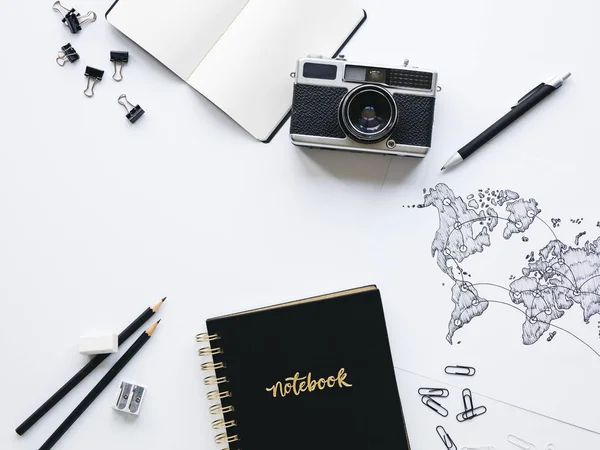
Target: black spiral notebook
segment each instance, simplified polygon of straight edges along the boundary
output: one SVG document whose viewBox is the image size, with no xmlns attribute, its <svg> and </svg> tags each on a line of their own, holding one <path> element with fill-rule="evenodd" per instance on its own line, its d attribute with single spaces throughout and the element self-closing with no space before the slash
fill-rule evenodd
<svg viewBox="0 0 600 450">
<path fill-rule="evenodd" d="M 391 355 L 381 297 L 377 286 L 368 286 L 206 320 L 208 332 L 197 335 L 197 341 L 208 343 L 198 351 L 205 360 L 201 367 L 205 371 L 204 383 L 210 387 L 207 395 L 213 420 L 212 426 L 216 431 L 215 440 L 222 448 L 252 450 L 280 450 L 387 449 L 408 450 L 409 446 Z"/>
</svg>

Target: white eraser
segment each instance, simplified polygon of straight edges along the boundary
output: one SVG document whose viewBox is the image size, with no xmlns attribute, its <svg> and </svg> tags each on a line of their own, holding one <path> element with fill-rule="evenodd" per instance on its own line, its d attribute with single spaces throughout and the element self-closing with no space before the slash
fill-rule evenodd
<svg viewBox="0 0 600 450">
<path fill-rule="evenodd" d="M 106 335 L 86 336 L 79 339 L 79 353 L 86 355 L 92 355 L 114 353 L 118 351 L 118 334 L 108 334 Z"/>
</svg>

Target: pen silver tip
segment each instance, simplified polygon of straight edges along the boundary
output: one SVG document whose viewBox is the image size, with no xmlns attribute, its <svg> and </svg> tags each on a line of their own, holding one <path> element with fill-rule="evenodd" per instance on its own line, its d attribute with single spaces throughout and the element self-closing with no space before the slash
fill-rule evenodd
<svg viewBox="0 0 600 450">
<path fill-rule="evenodd" d="M 457 152 L 456 152 L 446 161 L 441 170 L 443 171 L 451 168 L 457 165 L 463 161 L 463 159 L 461 155 Z"/>
<path fill-rule="evenodd" d="M 570 77 L 571 77 L 571 73 L 569 72 L 562 76 L 557 76 L 551 79 L 544 83 L 544 84 L 552 86 L 552 87 L 557 88 L 561 87 L 564 82 Z"/>
<path fill-rule="evenodd" d="M 445 170 L 445 166 L 444 166 L 439 170 L 444 171 Z"/>
</svg>

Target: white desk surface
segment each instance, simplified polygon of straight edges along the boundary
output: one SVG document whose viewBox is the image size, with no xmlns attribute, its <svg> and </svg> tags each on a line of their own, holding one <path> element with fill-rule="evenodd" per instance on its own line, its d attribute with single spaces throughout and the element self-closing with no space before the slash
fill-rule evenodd
<svg viewBox="0 0 600 450">
<path fill-rule="evenodd" d="M 0 77 L 0 274 L 3 319 L 0 334 L 4 355 L 0 377 L 0 449 L 36 449 L 115 360 L 111 358 L 28 433 L 20 438 L 12 430 L 87 360 L 77 353 L 77 337 L 93 330 L 119 330 L 151 303 L 169 296 L 159 316 L 165 319 L 152 340 L 118 378 L 144 383 L 150 388 L 140 417 L 131 421 L 109 409 L 116 383 L 99 398 L 55 448 L 60 449 L 214 449 L 194 337 L 210 316 L 370 283 L 385 283 L 372 261 L 386 257 L 385 235 L 371 237 L 372 223 L 402 201 L 402 185 L 417 180 L 427 187 L 442 179 L 439 169 L 451 152 L 500 115 L 514 101 L 545 78 L 571 70 L 574 76 L 560 94 L 565 105 L 578 101 L 577 115 L 561 115 L 556 96 L 457 170 L 442 177 L 448 182 L 472 176 L 474 188 L 489 180 L 515 181 L 522 177 L 539 177 L 540 191 L 557 189 L 550 176 L 577 174 L 572 180 L 597 180 L 597 139 L 599 2 L 591 0 L 564 2 L 553 0 L 482 2 L 478 0 L 364 1 L 370 18 L 344 52 L 350 59 L 399 64 L 408 56 L 416 66 L 438 69 L 443 90 L 438 99 L 433 149 L 424 161 L 298 149 L 290 144 L 285 127 L 268 146 L 255 141 L 233 122 L 156 61 L 109 26 L 102 17 L 112 0 L 69 0 L 81 13 L 95 9 L 100 19 L 72 36 L 51 8 L 52 0 L 23 2 L 2 0 L 4 22 L 0 30 L 4 59 Z M 510 449 L 505 437 L 511 433 L 527 438 L 542 449 L 551 441 L 559 449 L 600 449 L 599 435 L 487 400 L 488 415 L 462 427 L 450 421 L 444 422 L 459 447 L 476 444 Z M 424 383 L 410 374 L 397 372 L 413 450 L 443 449 L 435 430 L 437 417 L 421 405 L 414 389 Z M 121 83 L 113 82 L 109 50 L 129 49 L 131 58 Z M 86 64 L 107 70 L 92 100 L 82 95 Z M 122 92 L 146 110 L 146 116 L 132 127 L 116 100 Z M 64 43 L 71 42 L 83 59 L 60 69 L 53 60 Z M 545 173 L 529 169 L 544 161 Z"/>
</svg>

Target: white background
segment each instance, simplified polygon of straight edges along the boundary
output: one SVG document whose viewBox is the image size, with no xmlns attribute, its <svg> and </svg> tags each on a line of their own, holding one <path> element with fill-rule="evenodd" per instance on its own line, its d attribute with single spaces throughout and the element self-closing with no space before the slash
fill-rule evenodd
<svg viewBox="0 0 600 450">
<path fill-rule="evenodd" d="M 543 202 L 549 213 L 600 219 L 596 198 L 598 71 L 596 20 L 600 6 L 591 0 L 569 2 L 507 0 L 500 2 L 423 0 L 418 2 L 367 1 L 369 19 L 344 52 L 351 59 L 399 65 L 406 56 L 420 67 L 438 69 L 443 90 L 438 99 L 432 152 L 423 161 L 303 150 L 291 146 L 285 128 L 268 146 L 257 142 L 201 96 L 108 25 L 102 18 L 110 0 L 68 2 L 82 13 L 93 8 L 100 19 L 72 36 L 47 1 L 18 2 L 2 0 L 3 65 L 0 74 L 0 231 L 0 294 L 4 316 L 0 337 L 4 350 L 0 382 L 0 449 L 37 449 L 116 359 L 110 359 L 23 437 L 12 430 L 87 360 L 76 349 L 78 336 L 98 329 L 119 331 L 146 307 L 166 295 L 169 299 L 158 315 L 164 319 L 156 335 L 119 377 L 150 387 L 140 417 L 131 421 L 109 409 L 117 382 L 99 398 L 56 447 L 61 449 L 152 448 L 179 449 L 214 448 L 194 336 L 211 316 L 375 282 L 382 289 L 396 366 L 403 367 L 402 350 L 423 344 L 402 333 L 402 314 L 409 314 L 412 298 L 401 295 L 406 283 L 427 282 L 427 274 L 439 275 L 432 259 L 426 258 L 437 223 L 430 210 L 426 219 L 400 206 L 420 202 L 422 189 L 444 181 L 462 195 L 484 186 L 516 189 Z M 397 371 L 413 450 L 443 448 L 434 427 L 442 422 L 460 447 L 474 444 L 510 448 L 505 436 L 512 432 L 542 447 L 552 441 L 558 449 L 597 449 L 600 443 L 599 435 L 487 400 L 488 414 L 465 426 L 437 416 L 420 404 L 415 388 L 428 382 Z M 509 106 L 543 79 L 571 70 L 574 76 L 559 92 L 455 171 L 443 175 L 438 170 L 451 153 L 505 112 Z M 85 64 L 107 70 L 93 100 L 83 96 Z M 130 50 L 123 83 L 113 82 L 109 50 Z M 116 100 L 122 92 L 148 112 L 132 127 Z M 83 59 L 60 69 L 53 60 L 64 43 L 71 42 Z M 451 311 L 449 294 L 430 299 L 433 307 Z M 445 337 L 445 329 L 432 326 L 431 340 Z M 452 392 L 453 412 L 461 402 L 459 390 Z M 524 383 L 544 374 L 525 371 Z M 418 247 L 421 252 L 414 261 L 406 250 Z M 404 234 L 407 228 L 423 231 L 419 236 Z M 587 385 L 571 395 L 585 398 Z M 574 365 L 569 372 L 576 378 L 579 368 Z M 432 356 L 421 353 L 426 366 Z M 448 345 L 448 359 L 457 350 Z M 512 330 L 519 337 L 519 323 Z"/>
</svg>

